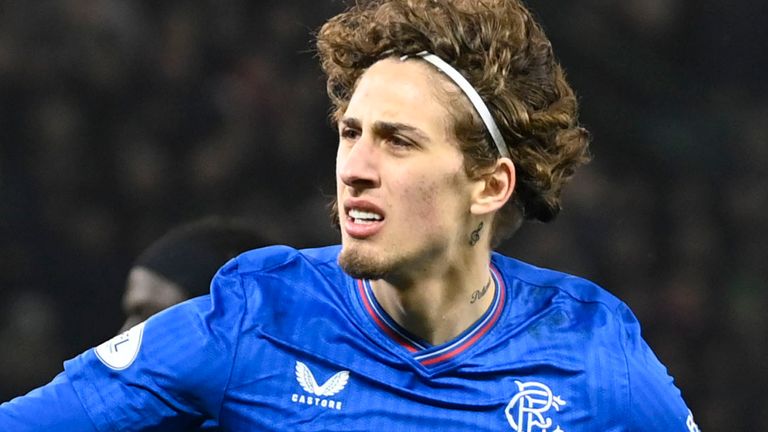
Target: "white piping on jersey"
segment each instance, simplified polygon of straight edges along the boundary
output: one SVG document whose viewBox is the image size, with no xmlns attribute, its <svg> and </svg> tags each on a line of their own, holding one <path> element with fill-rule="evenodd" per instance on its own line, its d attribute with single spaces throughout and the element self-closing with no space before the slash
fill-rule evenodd
<svg viewBox="0 0 768 432">
<path fill-rule="evenodd" d="M 364 293 L 368 302 L 380 320 L 394 332 L 404 339 L 404 340 L 420 350 L 424 350 L 430 347 L 422 343 L 413 339 L 410 335 L 406 334 L 400 330 L 399 326 L 392 325 L 390 322 L 391 318 L 382 310 L 380 305 L 374 297 L 370 280 L 364 280 Z"/>
<path fill-rule="evenodd" d="M 491 305 L 487 311 L 483 320 L 476 325 L 474 325 L 472 330 L 463 337 L 452 342 L 439 350 L 422 354 L 417 354 L 414 356 L 416 360 L 421 361 L 441 355 L 457 347 L 462 345 L 468 340 L 475 336 L 478 332 L 482 330 L 494 316 L 500 305 L 501 294 L 501 290 L 503 287 L 499 282 L 498 277 L 493 269 L 491 269 L 491 276 L 495 285 L 494 297 Z"/>
<path fill-rule="evenodd" d="M 477 334 L 480 331 L 492 320 L 501 304 L 502 295 L 501 291 L 504 287 L 496 270 L 491 266 L 490 271 L 493 282 L 495 286 L 494 297 L 490 306 L 484 314 L 482 321 L 472 326 L 472 330 L 459 339 L 453 341 L 438 350 L 431 352 L 417 353 L 413 353 L 414 358 L 419 362 L 442 355 L 462 345 Z M 411 336 L 401 330 L 399 326 L 392 322 L 392 318 L 382 310 L 380 304 L 376 301 L 370 280 L 363 280 L 363 292 L 366 297 L 367 302 L 380 320 L 392 331 L 409 343 L 421 351 L 425 351 L 434 347 L 416 340 Z"/>
</svg>

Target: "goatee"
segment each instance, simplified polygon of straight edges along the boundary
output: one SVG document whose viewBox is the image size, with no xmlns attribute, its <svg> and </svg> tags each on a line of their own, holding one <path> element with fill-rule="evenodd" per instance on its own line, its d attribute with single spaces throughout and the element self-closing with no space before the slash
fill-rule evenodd
<svg viewBox="0 0 768 432">
<path fill-rule="evenodd" d="M 381 260 L 371 256 L 362 254 L 358 251 L 353 250 L 343 247 L 341 252 L 338 258 L 338 262 L 340 266 L 346 273 L 355 278 L 362 279 L 370 279 L 372 280 L 384 278 L 390 271 L 389 267 Z"/>
</svg>

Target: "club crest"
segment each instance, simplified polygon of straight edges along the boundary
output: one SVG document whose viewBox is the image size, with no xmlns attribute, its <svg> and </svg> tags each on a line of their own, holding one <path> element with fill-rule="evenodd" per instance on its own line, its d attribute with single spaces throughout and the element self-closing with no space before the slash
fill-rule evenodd
<svg viewBox="0 0 768 432">
<path fill-rule="evenodd" d="M 507 421 L 514 431 L 521 432 L 548 432 L 553 425 L 553 420 L 547 416 L 550 410 L 558 411 L 567 403 L 559 396 L 554 395 L 549 387 L 539 382 L 525 382 L 515 381 L 519 391 L 510 401 L 505 410 Z M 556 425 L 550 432 L 566 432 Z"/>
</svg>

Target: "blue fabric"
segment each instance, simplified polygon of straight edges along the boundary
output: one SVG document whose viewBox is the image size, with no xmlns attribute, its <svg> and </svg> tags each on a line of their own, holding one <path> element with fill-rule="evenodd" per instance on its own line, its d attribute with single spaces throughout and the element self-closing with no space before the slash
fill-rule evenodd
<svg viewBox="0 0 768 432">
<path fill-rule="evenodd" d="M 570 275 L 542 269 L 494 253 L 491 261 L 503 279 L 506 299 L 499 320 L 481 338 L 447 360 L 426 366 L 374 322 L 360 298 L 359 283 L 343 273 L 336 263 L 338 246 L 300 251 L 280 246 L 251 251 L 228 263 L 215 277 L 211 294 L 180 304 L 147 320 L 140 336 L 137 331 L 111 343 L 120 349 L 138 342 L 135 357 L 128 366 L 100 359 L 92 349 L 65 364 L 66 373 L 98 431 L 187 430 L 207 419 L 218 423 L 221 431 L 361 431 L 380 430 L 425 431 L 691 431 L 689 411 L 670 377 L 641 337 L 637 321 L 625 304 L 592 283 Z"/>
<path fill-rule="evenodd" d="M 83 407 L 66 375 L 62 373 L 47 385 L 34 390 L 22 397 L 16 398 L 0 405 L 0 431 L 19 432 L 37 432 L 41 431 L 60 432 L 97 432 L 95 428 Z"/>
</svg>

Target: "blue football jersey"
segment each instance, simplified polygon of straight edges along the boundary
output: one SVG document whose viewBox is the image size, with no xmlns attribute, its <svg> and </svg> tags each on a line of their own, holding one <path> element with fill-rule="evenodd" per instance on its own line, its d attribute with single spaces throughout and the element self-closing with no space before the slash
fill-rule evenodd
<svg viewBox="0 0 768 432">
<path fill-rule="evenodd" d="M 206 420 L 217 422 L 222 431 L 514 431 L 523 432 L 630 431 L 697 431 L 694 421 L 671 377 L 641 337 L 638 322 L 624 303 L 585 279 L 536 267 L 493 253 L 490 270 L 496 287 L 491 307 L 475 324 L 453 340 L 436 347 L 413 335 L 392 320 L 375 300 L 369 281 L 350 278 L 337 265 L 338 246 L 298 251 L 284 246 L 251 251 L 229 262 L 214 278 L 211 294 L 174 306 L 123 334 L 65 363 L 65 374 L 93 425 L 100 431 L 185 430 Z"/>
</svg>

